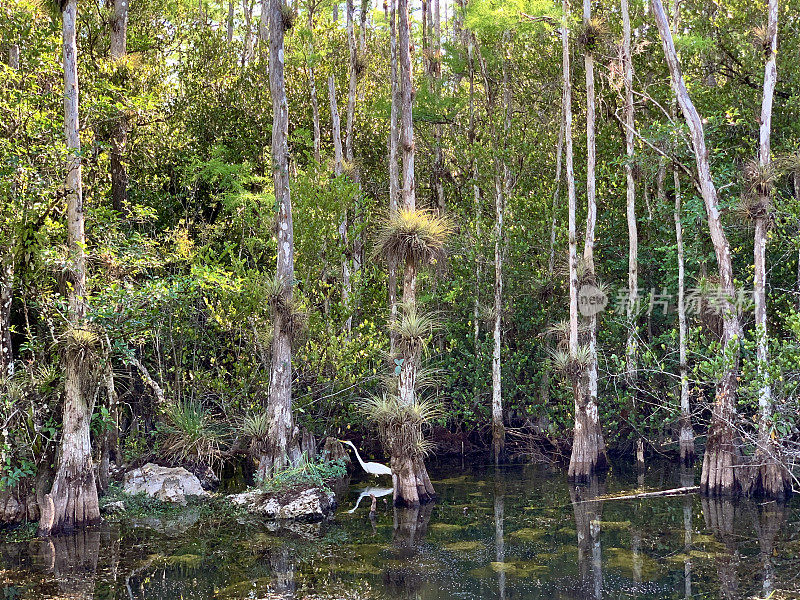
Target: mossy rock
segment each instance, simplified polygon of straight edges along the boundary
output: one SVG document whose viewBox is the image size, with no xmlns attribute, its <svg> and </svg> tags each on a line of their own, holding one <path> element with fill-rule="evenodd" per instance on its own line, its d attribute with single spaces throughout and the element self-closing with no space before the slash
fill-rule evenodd
<svg viewBox="0 0 800 600">
<path fill-rule="evenodd" d="M 663 559 L 668 562 L 676 564 L 683 564 L 690 559 L 690 555 L 685 553 L 680 553 L 674 555 L 668 556 Z"/>
<path fill-rule="evenodd" d="M 510 562 L 493 562 L 489 564 L 490 569 L 496 573 L 504 573 L 513 577 L 528 578 L 544 574 L 549 571 L 549 567 L 528 561 L 514 561 Z"/>
<path fill-rule="evenodd" d="M 608 551 L 608 558 L 606 563 L 608 567 L 622 571 L 627 576 L 633 578 L 637 561 L 642 581 L 651 581 L 657 579 L 661 572 L 661 565 L 655 560 L 642 552 L 635 554 L 630 549 L 624 548 L 610 548 Z"/>
<path fill-rule="evenodd" d="M 466 482 L 467 478 L 466 474 L 461 476 L 443 479 L 434 481 L 435 484 L 446 484 L 444 485 L 456 484 Z"/>
<path fill-rule="evenodd" d="M 443 546 L 446 550 L 454 552 L 468 552 L 473 551 L 477 549 L 483 545 L 477 541 L 462 541 L 460 542 L 455 542 L 447 544 Z"/>
<path fill-rule="evenodd" d="M 447 523 L 435 523 L 429 526 L 430 530 L 441 533 L 450 533 L 459 531 L 464 529 L 465 526 L 455 524 Z"/>
<path fill-rule="evenodd" d="M 592 521 L 592 525 L 598 525 L 601 531 L 624 531 L 630 529 L 631 525 L 631 521 Z"/>
<path fill-rule="evenodd" d="M 532 542 L 540 539 L 544 536 L 546 532 L 540 529 L 526 528 L 522 528 L 509 534 L 510 538 L 515 540 Z"/>
<path fill-rule="evenodd" d="M 198 568 L 203 564 L 204 557 L 196 554 L 179 554 L 170 556 L 165 559 L 166 564 L 174 566 L 181 566 L 189 568 Z"/>
</svg>

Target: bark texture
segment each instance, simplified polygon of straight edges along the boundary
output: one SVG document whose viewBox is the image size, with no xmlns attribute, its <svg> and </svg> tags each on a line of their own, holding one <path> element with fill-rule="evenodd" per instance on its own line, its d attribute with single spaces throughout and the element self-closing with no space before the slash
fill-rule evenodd
<svg viewBox="0 0 800 600">
<path fill-rule="evenodd" d="M 701 491 L 712 496 L 737 494 L 741 489 L 741 476 L 736 468 L 739 462 L 738 441 L 733 426 L 738 378 L 741 331 L 739 316 L 730 299 L 735 298 L 735 290 L 730 247 L 722 225 L 717 194 L 711 174 L 702 122 L 686 89 L 666 14 L 661 0 L 652 0 L 653 13 L 659 32 L 669 68 L 673 89 L 690 132 L 695 157 L 699 186 L 706 210 L 708 225 L 718 265 L 723 314 L 722 343 L 725 363 L 723 373 L 717 384 L 716 395 L 704 458 L 701 480 Z"/>
<path fill-rule="evenodd" d="M 398 115 L 400 99 L 399 94 L 399 81 L 397 31 L 397 0 L 389 0 L 391 6 L 389 18 L 390 22 L 390 67 L 391 89 L 390 127 L 388 144 L 389 200 L 389 210 L 390 216 L 394 216 L 398 211 L 400 199 L 400 175 L 398 167 L 399 138 Z M 388 290 L 390 313 L 390 323 L 396 322 L 398 313 L 397 298 L 397 264 L 396 257 L 390 257 L 388 267 Z M 397 334 L 391 330 L 390 335 L 390 355 L 394 357 L 397 344 Z"/>
<path fill-rule="evenodd" d="M 757 368 L 761 386 L 759 390 L 759 417 L 757 450 L 754 459 L 754 472 L 748 487 L 749 494 L 775 499 L 782 499 L 790 495 L 792 488 L 790 475 L 779 459 L 779 449 L 774 437 L 772 426 L 773 403 L 771 386 L 769 380 L 768 334 L 766 285 L 767 271 L 766 254 L 771 208 L 771 187 L 762 181 L 757 190 L 758 201 L 754 224 L 754 295 L 756 330 Z M 771 134 L 772 108 L 777 76 L 776 64 L 778 23 L 778 0 L 768 0 L 768 13 L 769 51 L 765 68 L 760 123 L 758 161 L 759 173 L 766 174 L 771 167 Z"/>
<path fill-rule="evenodd" d="M 57 471 L 51 491 L 46 497 L 46 510 L 42 506 L 38 535 L 45 537 L 99 521 L 100 517 L 90 441 L 90 424 L 93 407 L 96 378 L 96 359 L 91 343 L 78 333 L 85 327 L 86 307 L 86 273 L 85 234 L 79 132 L 76 29 L 77 13 L 77 0 L 67 0 L 62 10 L 65 126 L 66 141 L 72 157 L 68 165 L 67 182 L 67 228 L 70 278 L 69 313 L 70 329 L 64 354 L 65 369 L 64 382 L 64 404 L 62 420 L 62 434 Z"/>
<path fill-rule="evenodd" d="M 402 204 L 405 210 L 414 210 L 416 206 L 414 183 L 414 145 L 413 140 L 410 37 L 408 9 L 408 0 L 398 0 L 397 9 L 399 14 L 398 27 L 400 70 L 401 109 L 403 166 Z M 390 449 L 392 474 L 394 486 L 394 502 L 396 506 L 414 506 L 434 500 L 436 496 L 421 455 L 398 443 Z M 419 364 L 419 348 L 412 344 L 405 344 L 401 358 L 402 362 L 398 385 L 398 395 L 402 403 L 411 404 L 416 403 L 416 377 Z M 416 310 L 417 265 L 411 257 L 406 257 L 403 278 L 403 308 L 408 311 Z"/>
<path fill-rule="evenodd" d="M 289 118 L 284 76 L 284 26 L 282 16 L 283 0 L 270 0 L 270 88 L 273 106 L 272 155 L 275 195 L 278 207 L 277 222 L 277 255 L 276 276 L 280 283 L 280 295 L 273 300 L 274 308 L 274 327 L 271 357 L 271 372 L 267 410 L 269 421 L 269 434 L 265 442 L 266 450 L 259 463 L 258 475 L 263 480 L 292 463 L 296 444 L 293 424 L 291 386 L 292 378 L 292 317 L 291 310 L 294 280 L 294 246 L 289 174 L 288 125 Z"/>
<path fill-rule="evenodd" d="M 594 347 L 594 334 L 590 332 L 589 347 L 591 358 L 587 369 L 577 366 L 576 361 L 579 347 L 578 326 L 578 266 L 576 220 L 577 207 L 574 178 L 572 124 L 570 64 L 569 55 L 569 31 L 565 21 L 562 30 L 562 46 L 566 159 L 566 173 L 569 203 L 570 324 L 569 347 L 572 366 L 570 374 L 573 386 L 575 417 L 573 443 L 568 474 L 571 480 L 587 480 L 595 473 L 607 467 L 605 446 L 600 428 L 596 399 L 596 353 Z M 590 88 L 591 119 L 587 111 L 587 128 L 591 127 L 591 132 L 587 132 L 587 147 L 590 151 L 587 196 L 590 200 L 584 254 L 588 270 L 593 271 L 594 221 L 591 210 L 596 210 L 594 199 L 594 105 L 593 78 L 587 70 L 587 84 Z M 563 5 L 564 19 L 569 17 L 569 3 L 564 0 Z M 597 324 L 594 320 L 589 322 L 589 329 L 593 332 Z M 587 11 L 591 8 L 584 5 L 584 18 L 588 20 Z M 593 69 L 593 60 L 588 60 L 587 69 Z"/>
</svg>

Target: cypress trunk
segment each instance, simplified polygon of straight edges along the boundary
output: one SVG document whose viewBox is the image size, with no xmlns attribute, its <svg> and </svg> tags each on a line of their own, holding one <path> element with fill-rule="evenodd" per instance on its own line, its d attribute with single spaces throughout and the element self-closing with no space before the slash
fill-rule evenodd
<svg viewBox="0 0 800 600">
<path fill-rule="evenodd" d="M 270 88 L 273 106 L 272 153 L 274 187 L 278 210 L 277 219 L 277 254 L 276 277 L 280 283 L 279 297 L 273 299 L 274 315 L 270 382 L 267 409 L 269 421 L 269 433 L 265 441 L 266 451 L 260 460 L 258 474 L 261 479 L 266 479 L 292 463 L 296 454 L 291 395 L 292 367 L 291 359 L 292 318 L 291 309 L 294 280 L 294 253 L 293 230 L 289 175 L 288 126 L 289 119 L 284 76 L 284 26 L 282 16 L 282 0 L 270 0 Z"/>
<path fill-rule="evenodd" d="M 712 179 L 702 123 L 685 86 L 668 21 L 661 0 L 652 0 L 653 12 L 667 60 L 673 87 L 677 100 L 690 131 L 697 169 L 699 186 L 706 210 L 709 230 L 718 264 L 723 315 L 723 323 L 721 340 L 725 362 L 722 375 L 717 384 L 716 395 L 704 458 L 701 485 L 702 492 L 712 496 L 737 494 L 741 489 L 741 477 L 736 467 L 739 462 L 738 440 L 732 424 L 736 411 L 736 397 L 739 366 L 739 346 L 741 338 L 741 327 L 738 314 L 731 301 L 735 293 L 730 247 L 721 222 L 717 192 Z"/>
<path fill-rule="evenodd" d="M 760 183 L 758 203 L 759 210 L 755 218 L 754 241 L 754 291 L 757 355 L 757 369 L 761 385 L 759 391 L 759 425 L 757 449 L 754 459 L 754 478 L 748 489 L 750 494 L 769 498 L 782 499 L 789 496 L 792 490 L 790 474 L 778 458 L 778 447 L 773 437 L 772 422 L 773 402 L 768 370 L 768 331 L 766 297 L 766 249 L 771 206 L 771 191 L 764 181 Z M 771 166 L 770 143 L 773 98 L 777 77 L 776 61 L 778 20 L 778 0 L 768 0 L 768 29 L 770 38 L 769 53 L 765 68 L 760 124 L 758 164 L 765 174 Z"/>
<path fill-rule="evenodd" d="M 85 337 L 77 333 L 85 328 L 86 306 L 86 245 L 83 202 L 79 126 L 76 31 L 77 11 L 77 0 L 67 0 L 62 10 L 65 125 L 66 142 L 72 156 L 68 165 L 67 182 L 67 227 L 70 280 L 69 314 L 70 330 L 64 354 L 65 369 L 62 432 L 58 465 L 51 492 L 45 496 L 44 505 L 40 509 L 39 536 L 45 537 L 51 534 L 69 531 L 77 527 L 98 522 L 100 517 L 90 438 L 90 424 L 93 407 L 96 363 L 91 342 L 79 342 Z"/>
</svg>

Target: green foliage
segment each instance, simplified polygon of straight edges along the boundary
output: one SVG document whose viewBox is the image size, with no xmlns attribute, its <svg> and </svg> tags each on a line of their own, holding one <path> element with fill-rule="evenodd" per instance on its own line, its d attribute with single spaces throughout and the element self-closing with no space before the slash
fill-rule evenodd
<svg viewBox="0 0 800 600">
<path fill-rule="evenodd" d="M 221 453 L 228 435 L 225 425 L 216 421 L 206 408 L 198 401 L 185 399 L 169 405 L 165 408 L 165 421 L 160 427 L 161 442 L 159 447 L 168 456 L 180 461 L 190 460 L 202 464 L 217 465 L 221 458 Z"/>
<path fill-rule="evenodd" d="M 344 460 L 326 461 L 321 458 L 310 458 L 304 454 L 297 466 L 289 467 L 275 474 L 269 479 L 260 483 L 260 487 L 267 492 L 279 493 L 303 487 L 317 487 L 323 490 L 329 491 L 329 484 L 334 480 L 345 476 L 347 472 Z"/>
</svg>

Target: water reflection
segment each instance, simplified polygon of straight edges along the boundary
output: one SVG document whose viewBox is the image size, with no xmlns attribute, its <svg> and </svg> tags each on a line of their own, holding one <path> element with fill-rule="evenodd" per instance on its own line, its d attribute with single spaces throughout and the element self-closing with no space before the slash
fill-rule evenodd
<svg viewBox="0 0 800 600">
<path fill-rule="evenodd" d="M 495 473 L 494 492 L 494 514 L 495 536 L 495 556 L 497 564 L 504 565 L 505 561 L 504 520 L 504 500 L 505 490 L 504 481 L 499 471 Z M 500 600 L 505 600 L 506 594 L 506 576 L 505 569 L 501 567 L 498 571 L 498 580 L 499 596 Z"/>
<path fill-rule="evenodd" d="M 424 570 L 416 559 L 422 550 L 423 545 L 435 504 L 428 503 L 417 507 L 407 508 L 393 507 L 393 527 L 392 544 L 394 548 L 392 566 L 387 566 L 383 573 L 383 581 L 388 592 L 394 597 L 411 598 L 417 598 L 425 579 Z"/>
<path fill-rule="evenodd" d="M 94 597 L 95 582 L 101 545 L 101 533 L 99 529 L 92 527 L 80 531 L 74 534 L 54 536 L 45 540 L 37 540 L 31 543 L 31 552 L 34 564 L 42 571 L 52 575 L 58 586 L 61 598 L 78 599 L 90 599 Z"/>
<path fill-rule="evenodd" d="M 692 597 L 692 566 L 691 557 L 693 525 L 693 503 L 694 499 L 692 495 L 687 495 L 682 498 L 684 539 L 683 551 L 684 557 L 684 596 L 687 600 Z M 680 473 L 680 483 L 681 487 L 689 487 L 694 485 L 695 477 L 694 469 L 682 467 Z"/>
<path fill-rule="evenodd" d="M 0 543 L 0 599 L 95 598 L 99 600 L 183 598 L 236 600 L 289 597 L 318 600 L 409 598 L 427 600 L 636 598 L 642 600 L 669 598 L 795 598 L 799 591 L 800 505 L 702 499 L 697 496 L 628 500 L 603 500 L 604 494 L 630 493 L 639 486 L 637 473 L 617 474 L 579 486 L 567 486 L 564 475 L 530 467 L 456 473 L 436 482 L 441 501 L 414 509 L 394 509 L 378 500 L 375 518 L 369 518 L 368 491 L 356 484 L 340 492 L 341 510 L 334 522 L 270 530 L 265 524 L 246 518 L 215 517 L 140 519 L 131 523 L 88 530 L 79 534 L 29 542 Z M 694 472 L 664 469 L 645 474 L 646 489 L 688 486 L 694 482 Z"/>
<path fill-rule="evenodd" d="M 758 537 L 763 574 L 762 581 L 762 598 L 771 598 L 774 591 L 775 575 L 774 560 L 773 556 L 776 550 L 776 542 L 786 523 L 788 508 L 785 503 L 772 501 L 757 505 L 753 511 L 755 529 Z"/>
<path fill-rule="evenodd" d="M 589 591 L 588 596 L 599 600 L 602 596 L 602 553 L 600 537 L 600 527 L 602 520 L 603 501 L 598 498 L 605 493 L 605 480 L 594 476 L 587 485 L 574 485 L 570 487 L 570 494 L 577 534 L 578 556 L 578 563 L 581 582 L 584 591 Z"/>
<path fill-rule="evenodd" d="M 739 562 L 739 553 L 735 530 L 737 519 L 738 505 L 728 499 L 712 498 L 702 498 L 702 504 L 704 517 L 707 529 L 711 531 L 716 539 L 725 546 L 725 551 L 716 553 L 717 572 L 720 584 L 720 595 L 727 599 L 737 598 L 739 585 L 737 570 Z"/>
</svg>

